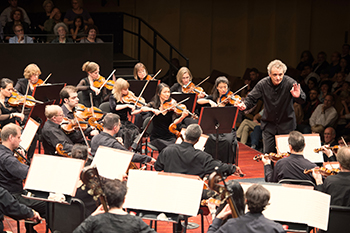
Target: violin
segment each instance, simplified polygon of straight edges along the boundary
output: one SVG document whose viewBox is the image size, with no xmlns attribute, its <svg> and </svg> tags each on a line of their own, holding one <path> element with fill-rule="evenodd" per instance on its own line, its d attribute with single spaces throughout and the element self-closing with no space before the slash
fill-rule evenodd
<svg viewBox="0 0 350 233">
<path fill-rule="evenodd" d="M 29 95 L 25 98 L 26 97 L 22 95 L 16 91 L 14 91 L 11 93 L 11 97 L 8 100 L 9 105 L 13 107 L 16 107 L 20 105 L 23 105 L 25 101 L 25 106 L 30 108 L 34 107 L 36 103 L 43 104 L 43 102 L 36 100 L 35 99 L 35 98 Z M 26 99 L 26 102 L 25 100 Z"/>
<path fill-rule="evenodd" d="M 79 119 L 77 116 L 77 120 L 75 119 L 69 119 L 65 117 L 64 119 L 63 117 L 63 122 L 61 123 L 61 127 L 63 131 L 67 134 L 71 133 L 77 129 L 79 129 L 79 124 L 82 129 L 82 130 L 86 130 L 88 127 L 88 122 L 84 121 L 82 120 L 84 119 Z"/>
<path fill-rule="evenodd" d="M 60 143 L 58 143 L 55 148 L 56 148 L 56 150 L 57 154 L 62 155 L 62 156 L 71 158 L 71 157 L 70 153 L 68 153 L 64 150 L 63 149 L 63 145 Z"/>
<path fill-rule="evenodd" d="M 39 86 L 45 83 L 44 82 L 42 79 L 38 79 L 38 80 L 34 85 L 33 83 L 33 87 Z"/>
<path fill-rule="evenodd" d="M 276 154 L 276 153 L 262 154 L 254 156 L 253 160 L 257 161 L 257 162 L 261 161 L 262 157 L 267 158 L 274 161 L 277 161 L 281 159 L 289 156 L 291 154 L 287 152 L 287 153 Z"/>
<path fill-rule="evenodd" d="M 198 117 L 197 115 L 190 112 L 189 112 L 184 104 L 178 104 L 175 99 L 170 98 L 170 99 L 166 101 L 162 104 L 162 108 L 164 109 L 173 110 L 176 114 L 181 115 L 183 111 L 187 111 L 194 119 L 198 119 Z"/>
<path fill-rule="evenodd" d="M 30 165 L 30 163 L 28 159 L 20 153 L 16 150 L 18 149 L 16 149 L 15 148 L 14 153 L 18 155 L 16 156 L 18 160 L 18 161 L 25 165 Z"/>
<path fill-rule="evenodd" d="M 88 120 L 89 125 L 96 128 L 100 131 L 103 131 L 103 126 L 96 121 L 96 118 L 92 117 L 91 116 Z"/>
<path fill-rule="evenodd" d="M 180 131 L 177 130 L 177 125 L 173 123 L 171 125 L 170 123 L 169 130 L 170 132 L 176 135 L 177 139 L 179 137 L 181 137 L 182 141 L 184 141 L 184 139 Z"/>
<path fill-rule="evenodd" d="M 148 80 L 146 81 L 151 80 L 152 80 L 156 78 L 157 75 L 158 77 L 158 74 L 163 70 L 161 69 L 152 77 L 149 75 L 148 75 L 142 80 Z"/>
<path fill-rule="evenodd" d="M 325 146 L 324 148 L 327 149 L 336 150 L 334 149 L 338 149 L 341 147 L 339 145 L 335 145 L 335 146 L 330 147 L 332 146 Z M 314 151 L 316 153 L 320 152 L 320 150 L 321 152 L 323 148 L 321 148 L 323 147 L 319 148 L 315 148 Z"/>
<path fill-rule="evenodd" d="M 207 206 L 209 204 L 215 204 L 216 206 L 220 206 L 222 203 L 222 201 L 217 199 L 215 199 L 211 197 L 212 198 L 206 199 L 201 200 L 201 205 L 203 206 Z"/>
<path fill-rule="evenodd" d="M 321 173 L 320 174 L 326 177 L 331 175 L 335 175 L 339 173 L 340 171 L 340 169 L 338 168 L 329 169 L 325 167 L 315 167 L 315 168 L 307 170 L 305 168 L 304 173 L 304 174 L 308 174 L 313 172 L 313 170 L 317 170 Z"/>
<path fill-rule="evenodd" d="M 96 80 L 94 80 L 93 85 L 96 88 L 102 88 L 100 87 L 105 86 L 108 90 L 112 90 L 114 86 L 115 82 L 112 80 L 108 80 L 106 83 L 106 79 L 102 76 L 98 76 L 100 77 Z"/>
<path fill-rule="evenodd" d="M 222 104 L 226 104 L 225 105 L 229 103 L 229 104 L 234 105 L 241 102 L 241 97 L 238 95 L 233 95 L 235 94 L 231 91 L 229 91 L 227 95 L 224 97 L 222 97 L 221 101 L 218 105 Z"/>
<path fill-rule="evenodd" d="M 136 106 L 142 108 L 140 107 L 146 106 L 145 99 L 141 97 L 138 99 L 133 93 L 129 91 L 128 95 L 126 95 L 122 97 L 122 101 L 123 103 L 132 104 L 136 104 Z"/>
<path fill-rule="evenodd" d="M 188 93 L 203 94 L 206 96 L 209 96 L 203 91 L 205 90 L 201 87 L 197 87 L 191 82 L 190 84 L 186 86 L 182 86 L 182 92 L 184 93 Z"/>
<path fill-rule="evenodd" d="M 77 111 L 76 114 L 77 117 L 85 120 L 91 117 L 93 117 L 97 120 L 100 120 L 103 116 L 104 112 L 98 108 L 96 107 L 91 108 L 87 108 L 83 105 L 79 103 L 75 109 Z"/>
</svg>

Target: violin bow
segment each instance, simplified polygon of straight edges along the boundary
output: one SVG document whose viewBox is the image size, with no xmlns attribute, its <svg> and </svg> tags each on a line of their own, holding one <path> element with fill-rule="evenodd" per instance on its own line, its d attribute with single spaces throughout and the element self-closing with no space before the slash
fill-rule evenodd
<svg viewBox="0 0 350 233">
<path fill-rule="evenodd" d="M 29 82 L 28 80 L 28 82 L 25 95 L 24 97 L 24 101 L 22 109 L 21 114 L 24 114 L 24 111 L 26 103 L 28 93 L 29 89 L 29 84 L 30 86 Z"/>
<path fill-rule="evenodd" d="M 247 84 L 232 94 L 235 95 L 236 94 L 247 87 L 249 85 Z"/>
<path fill-rule="evenodd" d="M 200 85 L 210 78 L 210 76 L 207 77 L 195 86 L 196 87 L 200 86 Z"/>
<path fill-rule="evenodd" d="M 86 138 L 84 134 L 78 119 L 77 118 L 75 114 L 74 115 L 75 121 L 77 122 L 79 129 L 79 130 L 81 133 L 83 137 L 85 143 L 88 148 L 90 148 Z"/>
<path fill-rule="evenodd" d="M 43 84 L 46 84 L 46 81 L 51 77 L 52 73 L 50 73 L 44 81 Z"/>
<path fill-rule="evenodd" d="M 90 93 L 90 98 L 91 106 L 92 116 L 95 117 L 94 113 L 94 109 L 93 100 L 92 93 Z"/>
<path fill-rule="evenodd" d="M 174 107 L 179 106 L 177 105 L 181 104 L 186 101 L 189 100 L 190 97 L 187 98 L 181 101 L 176 103 L 177 104 L 173 104 L 175 105 L 170 107 L 166 109 L 165 109 L 160 112 L 161 113 L 165 112 Z"/>
<path fill-rule="evenodd" d="M 341 138 L 346 147 L 348 147 L 348 146 L 344 138 L 342 136 Z"/>
<path fill-rule="evenodd" d="M 137 98 L 136 103 L 135 101 L 134 106 L 136 106 L 139 101 L 139 100 L 141 97 L 143 93 L 150 81 L 155 79 L 155 78 L 162 70 L 161 68 L 151 79 L 147 80 L 147 81 L 140 93 L 138 97 Z"/>
<path fill-rule="evenodd" d="M 100 88 L 99 91 L 101 91 L 101 90 L 108 81 L 112 76 L 115 72 L 116 70 L 115 68 L 108 77 Z"/>
</svg>

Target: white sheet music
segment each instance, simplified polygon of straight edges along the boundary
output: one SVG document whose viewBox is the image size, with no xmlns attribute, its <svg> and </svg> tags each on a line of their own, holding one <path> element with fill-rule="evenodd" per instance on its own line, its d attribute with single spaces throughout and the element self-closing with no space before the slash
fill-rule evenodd
<svg viewBox="0 0 350 233">
<path fill-rule="evenodd" d="M 304 157 L 312 162 L 317 163 L 323 162 L 323 157 L 322 152 L 315 153 L 314 150 L 315 148 L 319 148 L 321 147 L 321 143 L 320 136 L 317 134 L 303 134 L 305 141 L 305 147 L 303 153 Z M 289 149 L 288 139 L 289 135 L 277 135 L 275 136 L 276 140 L 276 145 L 280 151 L 282 153 L 286 152 L 290 152 Z"/>
<path fill-rule="evenodd" d="M 330 201 L 330 195 L 319 192 L 314 190 L 301 188 L 286 187 L 274 184 L 265 184 L 264 187 L 270 191 L 271 197 L 269 203 L 271 204 L 262 212 L 266 217 L 273 220 L 307 224 L 310 226 L 320 228 L 323 230 L 327 230 Z M 251 184 L 245 183 L 241 183 L 242 187 L 246 191 Z"/>
<path fill-rule="evenodd" d="M 20 147 L 28 151 L 29 148 L 38 129 L 40 125 L 40 124 L 31 118 L 29 118 L 25 127 L 22 133 L 21 138 Z"/>
<path fill-rule="evenodd" d="M 112 179 L 122 179 L 122 177 L 126 172 L 129 166 L 134 153 L 132 152 L 121 150 L 111 148 L 102 146 L 100 146 L 97 150 L 93 160 L 92 165 L 96 164 L 99 174 L 100 175 L 107 178 Z"/>
<path fill-rule="evenodd" d="M 195 149 L 198 149 L 203 151 L 205 147 L 205 145 L 207 141 L 209 136 L 204 134 L 202 134 L 199 140 L 194 146 Z M 176 141 L 176 144 L 181 144 L 182 142 L 182 141 L 181 137 L 178 137 Z M 187 131 L 183 128 L 182 127 L 181 132 L 182 135 L 185 139 L 185 131 Z"/>
<path fill-rule="evenodd" d="M 182 175 L 170 173 L 158 172 L 150 171 L 130 170 L 128 180 L 128 191 L 124 205 L 125 208 L 130 208 L 162 212 L 188 215 L 189 216 L 196 216 L 198 212 L 204 182 L 196 176 Z M 147 192 L 147 196 L 151 197 L 153 198 L 140 198 L 140 194 L 144 193 Z"/>
<path fill-rule="evenodd" d="M 68 195 L 74 196 L 76 191 L 77 184 L 79 180 L 81 170 L 84 166 L 84 160 L 49 155 L 35 154 L 32 161 L 27 177 L 24 189 L 34 190 L 47 192 L 62 193 Z"/>
</svg>

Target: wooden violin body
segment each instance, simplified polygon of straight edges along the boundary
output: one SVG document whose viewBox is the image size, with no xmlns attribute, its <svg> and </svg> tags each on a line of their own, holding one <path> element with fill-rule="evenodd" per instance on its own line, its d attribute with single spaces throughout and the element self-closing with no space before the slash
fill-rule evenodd
<svg viewBox="0 0 350 233">
<path fill-rule="evenodd" d="M 267 158 L 274 161 L 277 161 L 281 159 L 289 156 L 291 154 L 289 153 L 284 153 L 278 154 L 274 153 L 271 153 L 267 154 L 262 154 L 254 156 L 253 160 L 257 161 L 257 162 L 261 161 L 262 157 Z"/>
<path fill-rule="evenodd" d="M 39 86 L 45 83 L 44 82 L 42 79 L 38 79 L 38 80 L 34 85 L 33 83 L 33 87 Z"/>
<path fill-rule="evenodd" d="M 132 104 L 136 104 L 136 106 L 142 108 L 140 107 L 146 106 L 146 103 L 144 98 L 140 97 L 139 99 L 135 96 L 134 95 L 134 94 L 129 91 L 128 95 L 122 97 L 122 101 L 123 103 Z"/>
<path fill-rule="evenodd" d="M 58 143 L 55 148 L 56 148 L 56 150 L 57 154 L 62 155 L 62 156 L 71 158 L 71 154 L 70 156 L 69 153 L 68 153 L 63 149 L 63 145 L 60 143 Z"/>
<path fill-rule="evenodd" d="M 203 88 L 201 87 L 196 87 L 194 83 L 191 82 L 190 84 L 186 86 L 182 86 L 182 92 L 184 93 L 188 93 L 203 94 L 206 96 L 208 95 L 205 93 Z"/>
<path fill-rule="evenodd" d="M 336 146 L 326 146 L 323 148 L 327 149 L 336 150 L 340 148 L 340 146 L 338 145 L 334 145 Z M 316 153 L 320 152 L 321 150 L 322 152 L 322 147 L 320 148 L 315 148 L 314 151 Z"/>
<path fill-rule="evenodd" d="M 25 103 L 26 107 L 30 108 L 34 107 L 36 103 L 38 103 L 42 104 L 43 102 L 35 100 L 35 98 L 29 95 L 27 95 L 27 98 L 19 93 L 15 91 L 13 91 L 11 96 L 8 100 L 9 105 L 13 107 L 16 107 L 20 105 L 23 105 L 25 101 Z M 26 98 L 26 102 L 25 100 Z"/>
<path fill-rule="evenodd" d="M 320 174 L 326 177 L 331 175 L 335 175 L 339 173 L 340 171 L 340 169 L 338 168 L 331 169 L 331 170 L 325 167 L 315 167 L 315 168 L 307 170 L 305 168 L 304 173 L 304 174 L 308 174 L 313 172 L 313 170 L 317 170 L 321 173 Z"/>
<path fill-rule="evenodd" d="M 183 104 L 178 104 L 175 99 L 170 98 L 167 102 L 166 100 L 162 105 L 163 110 L 164 109 L 173 110 L 176 114 L 181 115 L 183 111 L 187 111 L 194 119 L 198 119 L 198 116 L 195 114 L 194 114 L 187 110 L 186 106 Z"/>
<path fill-rule="evenodd" d="M 222 97 L 220 104 L 218 105 L 223 104 L 225 105 L 229 103 L 229 104 L 234 105 L 241 102 L 241 97 L 238 95 L 233 95 L 235 94 L 231 91 L 229 91 L 227 95 L 228 96 Z"/>
<path fill-rule="evenodd" d="M 103 126 L 97 122 L 97 121 L 94 117 L 90 117 L 88 120 L 89 125 L 96 128 L 100 131 L 103 131 Z"/>
<path fill-rule="evenodd" d="M 177 130 L 177 125 L 173 123 L 171 125 L 170 123 L 169 130 L 170 132 L 176 135 L 177 139 L 179 137 L 181 137 L 182 141 L 184 141 L 184 139 L 180 131 Z"/>
<path fill-rule="evenodd" d="M 97 80 L 94 80 L 93 85 L 96 88 L 102 88 L 100 87 L 105 86 L 108 90 L 112 90 L 114 86 L 115 82 L 112 80 L 108 80 L 106 83 L 106 79 L 104 77 L 100 76 Z"/>
<path fill-rule="evenodd" d="M 68 134 L 73 132 L 78 129 L 79 129 L 79 124 L 83 131 L 87 129 L 88 127 L 88 122 L 84 121 L 84 120 L 77 117 L 76 119 L 72 119 L 64 118 L 63 122 L 61 123 L 61 127 L 64 132 Z"/>
<path fill-rule="evenodd" d="M 93 117 L 97 120 L 100 120 L 103 116 L 104 113 L 99 108 L 95 107 L 91 108 L 87 108 L 83 105 L 82 104 L 78 104 L 76 108 L 75 107 L 77 117 L 85 120 L 91 117 Z"/>
</svg>

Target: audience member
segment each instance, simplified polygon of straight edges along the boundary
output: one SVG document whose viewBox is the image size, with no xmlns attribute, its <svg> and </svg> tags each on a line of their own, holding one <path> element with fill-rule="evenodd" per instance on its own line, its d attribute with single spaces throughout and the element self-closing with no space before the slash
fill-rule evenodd
<svg viewBox="0 0 350 233">
<path fill-rule="evenodd" d="M 94 22 L 90 15 L 88 11 L 82 8 L 83 6 L 83 0 L 72 0 L 72 9 L 68 9 L 65 16 L 64 17 L 64 23 L 69 26 L 69 25 L 73 24 L 74 20 L 77 16 L 82 16 L 85 24 L 93 25 L 94 23 Z"/>
<path fill-rule="evenodd" d="M 344 206 L 350 207 L 350 197 L 349 199 L 350 187 L 349 185 L 350 181 L 350 147 L 344 147 L 339 149 L 337 156 L 337 160 L 339 161 L 340 171 L 338 175 L 329 176 L 323 181 L 322 177 L 318 170 L 314 169 L 313 172 L 313 177 L 315 178 L 317 185 L 316 189 L 327 194 L 331 195 L 331 205 Z"/>
<path fill-rule="evenodd" d="M 250 79 L 246 80 L 245 84 L 249 84 L 248 85 L 247 91 L 251 91 L 254 87 L 261 79 L 258 69 L 254 68 L 252 68 L 249 73 L 249 78 Z"/>
<path fill-rule="evenodd" d="M 319 93 L 318 89 L 314 88 L 309 91 L 309 99 L 308 97 L 305 106 L 304 104 L 303 111 L 304 115 L 303 119 L 301 123 L 297 124 L 297 130 L 304 134 L 311 133 L 311 127 L 309 123 L 309 120 L 312 114 L 316 108 L 320 103 L 319 99 L 318 98 Z"/>
<path fill-rule="evenodd" d="M 37 24 L 38 24 L 39 29 L 43 32 L 45 31 L 44 24 L 49 18 L 50 20 L 51 14 L 54 8 L 54 4 L 53 4 L 52 0 L 45 0 L 43 3 L 43 7 L 45 11 L 38 14 Z"/>
<path fill-rule="evenodd" d="M 80 41 L 85 33 L 86 29 L 87 29 L 87 25 L 84 24 L 84 21 L 82 16 L 77 16 L 74 20 L 73 24 L 70 25 L 70 34 L 71 34 L 74 41 Z"/>
<path fill-rule="evenodd" d="M 288 141 L 290 154 L 289 157 L 284 158 L 280 160 L 278 160 L 273 169 L 271 165 L 271 160 L 263 157 L 262 160 L 264 164 L 265 180 L 267 182 L 277 182 L 283 179 L 310 180 L 315 183 L 315 181 L 311 174 L 304 174 L 305 169 L 309 170 L 317 166 L 311 162 L 303 156 L 303 152 L 305 145 L 305 141 L 304 137 L 301 133 L 296 131 L 293 131 L 289 133 Z"/>
<path fill-rule="evenodd" d="M 324 101 L 325 96 L 331 93 L 331 88 L 332 82 L 330 81 L 324 81 L 320 83 L 320 92 L 318 97 L 321 103 L 325 102 Z"/>
<path fill-rule="evenodd" d="M 348 44 L 343 44 L 342 49 L 342 51 L 341 58 L 345 58 L 346 60 L 346 62 L 347 60 L 349 65 L 350 61 L 350 53 L 349 55 L 350 49 L 350 45 Z"/>
<path fill-rule="evenodd" d="M 313 61 L 314 63 L 314 58 L 312 54 L 309 50 L 306 50 L 302 52 L 299 64 L 297 65 L 296 69 L 302 71 L 304 70 L 304 66 L 307 65 L 312 65 Z"/>
<path fill-rule="evenodd" d="M 246 193 L 245 201 L 248 206 L 249 212 L 237 218 L 232 218 L 228 220 L 225 224 L 221 226 L 224 220 L 231 214 L 231 210 L 228 204 L 224 209 L 220 212 L 209 227 L 207 233 L 221 232 L 222 233 L 238 232 L 253 233 L 272 233 L 270 232 L 280 233 L 285 232 L 281 224 L 275 222 L 264 217 L 262 213 L 265 209 L 270 199 L 270 192 L 260 184 L 254 184 L 249 187 Z"/>
<path fill-rule="evenodd" d="M 315 126 L 316 125 L 320 125 L 324 127 L 325 128 L 329 126 L 333 126 L 336 122 L 338 115 L 336 110 L 334 107 L 334 99 L 333 95 L 329 94 L 325 96 L 324 103 L 317 106 L 315 110 L 312 114 L 309 120 L 309 123 L 311 127 Z"/>
<path fill-rule="evenodd" d="M 23 15 L 24 22 L 25 22 L 30 25 L 31 23 L 31 22 L 26 12 L 23 8 L 19 7 L 18 6 L 18 0 L 8 0 L 8 2 L 10 5 L 10 6 L 4 9 L 0 16 L 0 21 L 3 27 L 4 26 L 5 26 L 7 22 L 11 22 L 12 20 L 10 16 L 11 16 L 11 12 L 16 9 L 20 9 L 22 11 Z"/>
<path fill-rule="evenodd" d="M 343 58 L 341 58 L 340 61 L 340 67 L 341 67 L 339 72 L 346 73 L 344 74 L 349 74 L 349 61 L 347 59 Z"/>
<path fill-rule="evenodd" d="M 55 39 L 55 36 L 52 35 L 56 33 L 55 32 L 54 29 L 55 25 L 61 22 L 62 22 L 61 17 L 62 15 L 59 9 L 58 8 L 54 8 L 51 13 L 49 17 L 50 18 L 46 20 L 44 24 L 44 30 L 47 34 L 51 34 L 47 36 L 47 42 L 50 42 Z"/>
<path fill-rule="evenodd" d="M 62 23 L 57 23 L 54 27 L 54 32 L 57 37 L 50 43 L 73 43 L 73 40 L 67 36 L 68 32 L 68 28 L 65 24 L 61 22 Z"/>
<path fill-rule="evenodd" d="M 332 86 L 332 93 L 334 94 L 338 94 L 339 96 L 340 92 L 341 91 L 338 91 L 339 88 L 340 90 L 342 86 L 345 82 L 345 73 L 339 72 L 337 73 L 336 73 L 335 77 L 335 81 Z"/>
<path fill-rule="evenodd" d="M 259 119 L 260 120 L 261 118 L 264 110 L 262 110 L 254 116 L 253 120 L 245 119 L 243 121 L 239 126 L 236 133 L 237 138 L 240 138 L 240 142 L 243 144 L 246 144 L 248 140 L 249 132 L 253 130 L 256 127 L 254 126 L 260 125 Z"/>
<path fill-rule="evenodd" d="M 325 52 L 322 51 L 318 53 L 317 58 L 313 63 L 313 67 L 312 68 L 313 72 L 317 73 L 319 75 L 322 70 L 328 70 L 329 66 L 329 63 L 327 61 L 327 56 Z"/>
<path fill-rule="evenodd" d="M 10 38 L 9 41 L 9 43 L 34 43 L 33 38 L 30 37 L 26 35 L 24 35 L 24 30 L 22 25 L 20 24 L 13 26 L 13 30 L 15 34 L 15 36 Z"/>
<path fill-rule="evenodd" d="M 304 89 L 303 89 L 307 97 L 308 100 L 309 97 L 309 93 L 311 89 L 316 88 L 318 87 L 318 83 L 316 78 L 314 77 L 310 77 L 312 78 L 309 78 Z"/>
<path fill-rule="evenodd" d="M 80 43 L 103 43 L 103 40 L 99 38 L 97 38 L 97 34 L 99 34 L 99 32 L 97 26 L 93 25 L 89 25 L 86 30 L 85 34 L 87 34 L 87 37 L 82 38 L 80 41 Z"/>
<path fill-rule="evenodd" d="M 339 72 L 341 68 L 340 65 L 340 53 L 338 52 L 333 52 L 332 56 L 331 57 L 331 62 L 329 68 L 329 75 L 330 77 L 334 77 L 335 74 Z"/>
<path fill-rule="evenodd" d="M 338 135 L 345 135 L 350 134 L 350 97 L 349 95 L 346 99 L 341 101 L 342 107 L 342 108 L 339 114 L 340 115 L 339 118 L 337 127 L 337 131 Z"/>
<path fill-rule="evenodd" d="M 319 75 L 316 73 L 312 71 L 312 66 L 307 64 L 304 66 L 304 70 L 303 70 L 300 75 L 302 79 L 301 81 L 303 80 L 304 82 L 302 83 L 307 84 L 309 79 L 312 77 L 316 78 L 317 81 L 321 80 L 320 79 Z"/>
<path fill-rule="evenodd" d="M 8 40 L 14 33 L 14 29 L 13 29 L 15 25 L 22 25 L 23 29 L 25 34 L 30 34 L 31 32 L 29 28 L 29 24 L 23 21 L 23 13 L 20 9 L 16 9 L 11 12 L 11 16 L 10 16 L 12 20 L 11 22 L 7 22 L 4 28 L 5 39 Z"/>
</svg>

